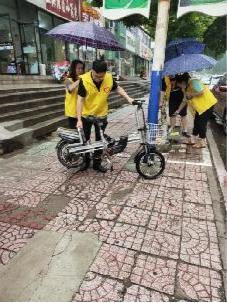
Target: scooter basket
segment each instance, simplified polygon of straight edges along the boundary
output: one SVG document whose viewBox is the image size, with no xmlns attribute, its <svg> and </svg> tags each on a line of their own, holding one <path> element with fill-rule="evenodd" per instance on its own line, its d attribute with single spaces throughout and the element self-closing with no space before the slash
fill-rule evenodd
<svg viewBox="0 0 227 303">
<path fill-rule="evenodd" d="M 161 145 L 165 143 L 166 142 L 167 134 L 166 126 L 164 125 L 151 123 L 147 123 L 147 130 L 146 135 L 147 139 L 147 143 L 153 145 Z"/>
</svg>

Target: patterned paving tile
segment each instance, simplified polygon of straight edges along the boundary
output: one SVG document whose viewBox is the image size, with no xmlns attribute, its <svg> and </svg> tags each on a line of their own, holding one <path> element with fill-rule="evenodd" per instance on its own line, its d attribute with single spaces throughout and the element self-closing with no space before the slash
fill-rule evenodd
<svg viewBox="0 0 227 303">
<path fill-rule="evenodd" d="M 161 199 L 159 198 L 155 200 L 154 211 L 157 212 L 167 214 L 169 215 L 182 216 L 183 201 L 182 199 L 172 198 L 163 198 Z"/>
<path fill-rule="evenodd" d="M 74 215 L 76 216 L 77 220 L 81 221 L 84 220 L 89 213 L 94 208 L 95 202 L 93 201 L 88 201 L 77 198 L 73 198 L 62 210 L 62 213 Z"/>
<path fill-rule="evenodd" d="M 178 268 L 178 272 L 177 276 L 178 286 L 185 294 L 187 300 L 192 300 L 192 301 L 196 300 L 201 301 L 224 301 L 220 288 L 222 287 L 222 279 L 219 273 L 213 270 L 207 269 L 192 265 L 181 263 Z"/>
<path fill-rule="evenodd" d="M 116 182 L 123 181 L 131 182 L 135 182 L 138 178 L 138 173 L 136 173 L 128 171 L 122 170 L 118 175 L 116 179 Z"/>
<path fill-rule="evenodd" d="M 133 283 L 150 288 L 154 290 L 166 293 L 172 295 L 174 292 L 175 276 L 177 263 L 172 260 L 165 260 L 157 257 L 149 256 L 142 254 L 137 256 L 136 264 L 130 277 L 130 279 Z"/>
<path fill-rule="evenodd" d="M 72 214 L 65 214 L 67 213 L 60 212 L 57 217 L 50 221 L 44 228 L 46 230 L 50 230 L 59 232 L 64 233 L 65 231 L 72 230 L 76 230 L 81 223 L 81 221 L 78 221 L 77 216 Z"/>
<path fill-rule="evenodd" d="M 0 247 L 1 249 L 5 249 L 16 252 L 25 245 L 28 241 L 28 240 L 34 236 L 35 232 L 33 229 L 21 227 L 16 225 L 11 225 L 7 224 L 7 229 L 0 233 Z"/>
<path fill-rule="evenodd" d="M 184 187 L 184 180 L 183 180 L 179 178 L 167 177 L 165 185 L 165 187 L 175 188 L 179 189 L 183 189 Z"/>
<path fill-rule="evenodd" d="M 137 226 L 134 226 L 127 224 L 120 223 L 116 223 L 107 240 L 107 243 L 112 244 L 140 251 L 143 241 L 145 233 L 145 228 Z"/>
<path fill-rule="evenodd" d="M 198 190 L 186 189 L 184 192 L 184 200 L 188 202 L 190 202 L 202 204 L 208 204 L 212 205 L 212 201 L 210 193 Z"/>
<path fill-rule="evenodd" d="M 48 194 L 46 194 L 35 192 L 31 192 L 16 190 L 10 190 L 4 192 L 5 200 L 6 202 L 19 205 L 31 207 L 36 207 L 37 205 L 48 197 Z"/>
<path fill-rule="evenodd" d="M 182 199 L 183 197 L 183 190 L 179 189 L 171 188 L 167 188 L 160 186 L 159 190 L 158 191 L 157 197 L 159 198 L 172 199 Z"/>
<path fill-rule="evenodd" d="M 42 193 L 52 193 L 56 190 L 61 186 L 61 183 L 55 183 L 51 181 L 45 181 L 43 182 L 34 188 L 34 190 Z"/>
<path fill-rule="evenodd" d="M 122 222 L 135 225 L 146 226 L 149 220 L 150 216 L 150 212 L 146 210 L 138 209 L 129 207 L 125 207 L 121 213 L 118 219 L 119 222 Z"/>
<path fill-rule="evenodd" d="M 207 182 L 196 180 L 185 180 L 184 183 L 184 188 L 186 189 L 190 189 L 206 192 L 210 193 L 208 192 L 210 192 L 209 187 Z"/>
<path fill-rule="evenodd" d="M 156 212 L 152 212 L 152 213 L 148 227 L 149 229 L 154 230 L 166 232 L 171 234 L 180 235 L 181 235 L 182 218 L 178 216 L 165 214 L 160 213 Z"/>
<path fill-rule="evenodd" d="M 136 207 L 140 209 L 148 210 L 152 210 L 154 205 L 155 198 L 158 192 L 158 186 L 149 184 L 144 184 L 138 183 L 135 187 L 132 193 L 129 197 L 126 203 L 127 205 L 132 207 Z"/>
<path fill-rule="evenodd" d="M 130 275 L 134 261 L 135 252 L 132 251 L 125 248 L 119 248 L 121 247 L 105 244 L 104 243 L 98 253 L 94 262 L 90 268 L 90 272 L 91 271 L 108 276 L 113 278 L 124 279 L 128 278 Z"/>
<path fill-rule="evenodd" d="M 147 230 L 146 235 L 145 233 L 144 241 L 142 246 L 141 251 L 149 253 L 154 255 L 167 257 L 173 259 L 178 259 L 179 255 L 180 245 L 180 236 L 173 235 L 162 232 L 150 230 Z"/>
<path fill-rule="evenodd" d="M 10 228 L 11 225 L 9 224 L 4 222 L 0 222 L 0 235 L 5 231 Z M 0 210 L 1 212 L 1 207 Z"/>
<path fill-rule="evenodd" d="M 16 252 L 3 249 L 0 249 L 0 264 L 6 265 L 16 254 Z"/>
<path fill-rule="evenodd" d="M 205 166 L 200 165 L 196 165 L 186 164 L 186 168 L 185 169 L 186 173 L 190 172 L 199 173 L 206 173 L 207 169 Z"/>
<path fill-rule="evenodd" d="M 192 203 L 184 203 L 183 206 L 183 216 L 186 217 L 190 217 L 202 220 L 214 220 L 214 215 L 213 210 L 211 205 L 204 205 Z"/>
<path fill-rule="evenodd" d="M 219 270 L 222 268 L 221 264 L 218 244 L 217 233 L 216 228 L 214 222 L 204 221 L 199 221 L 195 219 L 188 218 L 184 218 L 183 220 L 182 237 L 181 252 L 180 256 L 181 260 L 185 261 L 189 263 Z"/>
<path fill-rule="evenodd" d="M 109 183 L 108 179 L 94 179 L 92 183 L 88 184 L 83 190 L 81 190 L 77 196 L 78 197 L 82 199 L 97 201 L 98 201 L 104 196 L 107 191 L 109 187 Z"/>
<path fill-rule="evenodd" d="M 64 195 L 68 197 L 72 198 L 76 197 L 81 190 L 80 186 L 78 184 L 74 184 L 70 183 L 72 184 L 66 182 L 66 183 L 60 186 L 54 193 L 56 195 Z"/>
<path fill-rule="evenodd" d="M 106 241 L 114 225 L 114 222 L 112 222 L 105 220 L 90 219 L 86 219 L 83 223 L 83 224 L 78 227 L 77 230 L 82 232 L 91 232 L 97 235 L 100 241 Z"/>
<path fill-rule="evenodd" d="M 207 174 L 204 172 L 199 172 L 187 170 L 185 172 L 185 179 L 192 180 L 205 181 L 206 183 L 207 179 Z"/>
<path fill-rule="evenodd" d="M 184 178 L 185 170 L 185 164 L 183 163 L 177 164 L 179 163 L 168 163 L 167 161 L 166 166 L 166 167 L 163 173 L 164 177 L 165 176 L 177 178 L 182 178 L 180 179 Z"/>
<path fill-rule="evenodd" d="M 129 302 L 168 302 L 169 300 L 168 296 L 167 296 L 164 294 L 156 291 L 150 290 L 141 286 L 137 285 L 133 285 L 128 288 L 127 289 L 126 293 L 124 296 L 124 301 Z"/>
<path fill-rule="evenodd" d="M 106 194 L 106 202 L 109 203 L 119 205 L 125 205 L 126 202 L 132 192 L 134 188 L 134 184 L 133 183 L 125 182 L 122 181 L 118 182 L 115 181 L 109 189 L 107 193 Z"/>
<path fill-rule="evenodd" d="M 85 278 L 80 287 L 78 292 L 73 296 L 73 301 L 80 302 L 108 302 L 112 301 L 113 302 L 118 301 L 116 302 L 122 301 L 124 285 L 116 280 L 115 280 L 101 276 L 95 273 L 89 272 L 88 272 L 85 277 Z"/>
<path fill-rule="evenodd" d="M 118 217 L 122 210 L 122 207 L 117 205 L 112 205 L 108 203 L 102 202 L 103 200 L 102 201 L 98 203 L 95 205 L 96 213 L 96 218 L 103 219 L 111 220 L 115 220 Z"/>
</svg>

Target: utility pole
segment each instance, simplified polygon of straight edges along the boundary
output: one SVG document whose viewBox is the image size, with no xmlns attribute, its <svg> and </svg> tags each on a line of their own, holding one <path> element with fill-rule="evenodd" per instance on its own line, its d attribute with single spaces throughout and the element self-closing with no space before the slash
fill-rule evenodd
<svg viewBox="0 0 227 303">
<path fill-rule="evenodd" d="M 151 91 L 149 99 L 148 114 L 148 123 L 153 123 L 157 124 L 158 122 L 159 101 L 160 95 L 161 84 L 162 76 L 162 72 L 164 64 L 166 43 L 168 27 L 169 16 L 170 0 L 159 0 L 158 7 L 158 12 L 156 28 L 155 39 L 154 57 L 153 61 L 151 79 Z"/>
</svg>

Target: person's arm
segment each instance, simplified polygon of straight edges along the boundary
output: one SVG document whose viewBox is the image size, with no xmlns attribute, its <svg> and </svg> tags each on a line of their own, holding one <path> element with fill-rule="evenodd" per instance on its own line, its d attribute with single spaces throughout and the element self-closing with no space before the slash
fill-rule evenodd
<svg viewBox="0 0 227 303">
<path fill-rule="evenodd" d="M 77 126 L 76 124 L 77 128 L 83 128 L 82 119 L 83 101 L 84 103 L 85 98 L 78 95 L 77 102 Z"/>
<path fill-rule="evenodd" d="M 65 84 L 66 88 L 68 91 L 70 93 L 79 86 L 79 84 L 80 80 L 78 80 L 73 83 L 71 83 L 71 81 L 67 79 L 66 78 Z"/>
<path fill-rule="evenodd" d="M 87 93 L 83 83 L 82 78 L 79 83 L 78 91 L 77 104 L 77 128 L 83 128 L 82 120 L 82 116 L 83 104 L 85 100 L 86 95 Z"/>
<path fill-rule="evenodd" d="M 116 88 L 116 92 L 119 93 L 117 94 L 121 96 L 128 101 L 128 103 L 132 104 L 132 103 L 134 99 L 129 96 L 125 91 L 123 88 L 118 85 L 117 90 Z"/>
</svg>

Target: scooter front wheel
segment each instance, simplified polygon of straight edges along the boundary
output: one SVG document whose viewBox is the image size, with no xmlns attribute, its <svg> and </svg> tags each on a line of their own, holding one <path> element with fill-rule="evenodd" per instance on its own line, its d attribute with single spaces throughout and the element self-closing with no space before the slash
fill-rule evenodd
<svg viewBox="0 0 227 303">
<path fill-rule="evenodd" d="M 84 154 L 69 154 L 68 151 L 67 146 L 68 148 L 69 143 L 63 140 L 59 141 L 56 147 L 58 160 L 61 164 L 69 169 L 70 168 L 77 168 L 82 169 L 85 165 L 85 158 Z"/>
<path fill-rule="evenodd" d="M 137 156 L 135 160 L 137 173 L 138 172 L 143 178 L 148 179 L 154 179 L 161 175 L 165 168 L 165 160 L 164 156 L 160 153 L 156 151 L 152 151 L 146 152 L 144 151 Z"/>
</svg>

